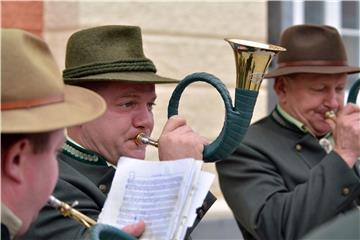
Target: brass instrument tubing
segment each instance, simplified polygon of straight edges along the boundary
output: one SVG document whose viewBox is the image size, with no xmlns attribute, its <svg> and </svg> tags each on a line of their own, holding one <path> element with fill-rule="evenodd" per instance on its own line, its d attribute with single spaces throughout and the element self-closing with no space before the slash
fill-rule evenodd
<svg viewBox="0 0 360 240">
<path fill-rule="evenodd" d="M 51 195 L 48 200 L 48 204 L 53 207 L 59 210 L 63 216 L 72 218 L 78 221 L 86 227 L 89 228 L 97 223 L 96 222 L 96 221 L 82 213 L 72 207 L 68 204 L 64 202 L 61 201 L 55 197 Z"/>
<path fill-rule="evenodd" d="M 336 119 L 336 115 L 334 111 L 327 111 L 325 114 L 325 118 L 333 120 L 335 123 Z"/>
<path fill-rule="evenodd" d="M 150 145 L 158 148 L 158 141 L 156 140 L 154 140 L 147 136 L 143 133 L 139 133 L 134 140 L 136 144 L 140 145 L 143 144 Z"/>
</svg>

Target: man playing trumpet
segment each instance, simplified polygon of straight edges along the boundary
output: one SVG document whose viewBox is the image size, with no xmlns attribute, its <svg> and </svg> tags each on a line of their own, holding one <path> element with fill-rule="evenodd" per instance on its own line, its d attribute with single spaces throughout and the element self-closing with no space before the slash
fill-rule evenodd
<svg viewBox="0 0 360 240">
<path fill-rule="evenodd" d="M 299 25 L 286 29 L 281 38 L 281 45 L 288 50 L 278 55 L 278 68 L 270 72 L 266 77 L 275 79 L 274 88 L 279 103 L 269 116 L 253 124 L 241 144 L 231 157 L 217 164 L 221 189 L 238 222 L 245 239 L 297 239 L 302 237 L 312 229 L 355 207 L 355 201 L 360 195 L 360 180 L 356 165 L 360 152 L 360 107 L 354 104 L 344 105 L 344 97 L 347 74 L 360 72 L 360 67 L 348 66 L 345 49 L 341 37 L 335 28 L 329 26 Z M 333 111 L 337 117 L 326 118 L 326 112 Z M 325 150 L 320 143 L 325 141 L 330 147 Z"/>
</svg>

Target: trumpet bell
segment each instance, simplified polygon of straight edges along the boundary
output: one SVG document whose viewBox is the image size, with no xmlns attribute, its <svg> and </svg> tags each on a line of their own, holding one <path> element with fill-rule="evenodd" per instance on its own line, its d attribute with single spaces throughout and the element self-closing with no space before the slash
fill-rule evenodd
<svg viewBox="0 0 360 240">
<path fill-rule="evenodd" d="M 226 38 L 225 40 L 230 44 L 233 49 L 235 57 L 236 67 L 236 88 L 246 90 L 259 91 L 264 75 L 270 64 L 273 58 L 277 53 L 282 51 L 286 51 L 286 49 L 279 46 L 237 39 L 230 39 Z"/>
</svg>

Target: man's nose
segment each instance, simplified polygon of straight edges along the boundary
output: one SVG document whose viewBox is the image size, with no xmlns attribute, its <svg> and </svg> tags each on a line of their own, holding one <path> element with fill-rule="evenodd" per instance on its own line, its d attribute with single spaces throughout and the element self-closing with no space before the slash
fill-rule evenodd
<svg viewBox="0 0 360 240">
<path fill-rule="evenodd" d="M 137 128 L 139 128 L 152 129 L 153 125 L 153 114 L 151 110 L 149 110 L 147 106 L 146 107 L 142 107 L 137 110 L 134 117 L 133 122 L 134 126 Z"/>
<path fill-rule="evenodd" d="M 325 103 L 329 108 L 334 109 L 338 108 L 340 106 L 340 102 L 341 96 L 338 94 L 337 94 L 335 90 L 333 90 L 327 94 L 325 101 Z"/>
</svg>

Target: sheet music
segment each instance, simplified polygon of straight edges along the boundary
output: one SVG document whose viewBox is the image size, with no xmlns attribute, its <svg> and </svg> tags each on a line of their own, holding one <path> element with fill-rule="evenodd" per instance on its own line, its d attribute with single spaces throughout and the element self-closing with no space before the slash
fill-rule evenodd
<svg viewBox="0 0 360 240">
<path fill-rule="evenodd" d="M 192 189 L 192 193 L 188 196 L 187 203 L 187 210 L 183 211 L 187 218 L 183 220 L 178 227 L 178 231 L 177 231 L 175 239 L 184 239 L 186 232 L 187 228 L 192 227 L 196 219 L 197 215 L 196 210 L 201 207 L 204 200 L 210 188 L 215 177 L 215 175 L 207 172 L 201 171 L 199 173 L 198 180 L 193 183 Z"/>
<path fill-rule="evenodd" d="M 194 200 L 197 195 L 194 190 L 200 176 L 200 171 L 202 162 L 191 159 L 184 159 L 173 161 L 165 161 L 161 162 L 140 160 L 122 157 L 119 161 L 111 189 L 99 218 L 98 222 L 112 225 L 121 229 L 125 225 L 134 223 L 141 219 L 145 221 L 146 229 L 141 239 L 174 239 L 185 234 L 188 225 L 192 225 L 196 217 L 196 213 L 191 215 L 192 221 L 188 219 L 187 212 L 192 211 L 198 207 L 190 203 L 185 204 L 185 202 Z M 203 197 L 197 200 L 201 205 L 209 188 L 207 188 Z M 181 224 L 183 229 L 180 235 L 177 231 Z"/>
<path fill-rule="evenodd" d="M 182 181 L 182 176 L 161 176 L 137 177 L 135 173 L 131 173 L 132 175 L 128 180 L 125 187 L 125 196 L 123 200 L 123 203 L 119 211 L 117 222 L 121 227 L 135 222 L 141 219 L 150 224 L 146 225 L 149 229 L 144 237 L 159 239 L 163 236 L 167 236 L 167 228 L 172 216 L 173 207 L 176 203 L 177 199 L 177 193 L 180 189 Z"/>
</svg>

